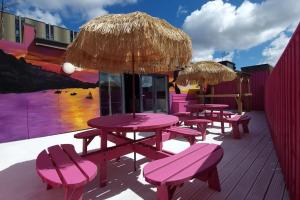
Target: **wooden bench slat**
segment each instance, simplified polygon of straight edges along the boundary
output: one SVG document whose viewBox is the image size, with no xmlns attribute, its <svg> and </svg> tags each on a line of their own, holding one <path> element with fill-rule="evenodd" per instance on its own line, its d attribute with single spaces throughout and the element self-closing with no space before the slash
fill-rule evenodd
<svg viewBox="0 0 300 200">
<path fill-rule="evenodd" d="M 44 149 L 38 156 L 36 162 L 36 168 L 37 172 L 42 179 L 48 181 L 46 182 L 50 182 L 52 186 L 60 187 L 63 184 L 60 177 L 59 176 L 56 169 L 51 160 L 48 154 Z"/>
<path fill-rule="evenodd" d="M 245 120 L 249 120 L 252 119 L 248 116 L 244 115 L 236 115 L 230 118 L 226 118 L 227 121 L 232 122 L 236 122 Z"/>
<path fill-rule="evenodd" d="M 62 149 L 66 152 L 71 159 L 77 166 L 86 177 L 89 181 L 93 180 L 97 174 L 97 166 L 93 163 L 90 161 L 82 159 L 75 151 L 74 146 L 69 144 L 64 144 L 60 146 L 62 147 Z"/>
<path fill-rule="evenodd" d="M 196 145 L 192 145 L 187 149 L 183 151 L 178 154 L 172 155 L 174 156 L 167 157 L 163 159 L 153 161 L 145 166 L 144 170 L 144 174 L 147 175 L 148 173 L 152 173 L 153 171 L 158 170 L 164 166 L 164 165 L 169 163 L 177 159 L 179 160 L 180 158 L 185 156 L 190 153 L 190 151 L 198 150 L 198 147 Z M 206 144 L 201 145 L 202 149 L 203 148 L 209 144 L 204 143 Z M 176 159 L 175 157 L 176 155 Z"/>
<path fill-rule="evenodd" d="M 145 177 L 147 181 L 155 185 L 159 185 L 163 183 L 171 183 L 174 178 L 177 180 L 176 176 L 182 173 L 185 169 L 188 173 L 190 175 L 183 179 L 184 180 L 188 179 L 196 174 L 198 170 L 194 171 L 190 171 L 187 169 L 195 169 L 191 166 L 197 163 L 204 163 L 211 153 L 220 148 L 218 145 L 196 144 L 182 152 L 173 156 L 166 158 L 154 161 L 145 166 L 144 171 Z M 198 155 L 201 154 L 201 156 Z"/>
<path fill-rule="evenodd" d="M 215 163 L 222 159 L 223 154 L 223 150 L 219 148 L 220 149 L 218 149 L 205 158 L 198 161 L 197 161 L 191 165 L 186 168 L 185 168 L 174 176 L 168 179 L 168 182 L 174 183 L 189 180 L 193 177 L 199 173 L 205 172 L 213 167 L 215 167 Z"/>
<path fill-rule="evenodd" d="M 198 131 L 193 129 L 180 127 L 172 127 L 168 129 L 166 129 L 166 131 L 178 134 L 184 135 L 195 136 L 199 136 L 201 133 Z"/>
<path fill-rule="evenodd" d="M 70 186 L 72 187 L 84 185 L 86 182 L 87 184 L 87 179 L 78 168 L 70 159 L 66 153 L 62 150 L 60 146 L 56 145 L 54 146 L 50 147 L 49 146 L 48 151 L 53 161 L 57 167 L 59 173 L 63 180 L 62 180 L 64 185 Z"/>
<path fill-rule="evenodd" d="M 74 138 L 81 139 L 94 137 L 100 135 L 100 130 L 96 129 L 97 130 L 90 130 L 81 132 L 74 135 Z"/>
</svg>

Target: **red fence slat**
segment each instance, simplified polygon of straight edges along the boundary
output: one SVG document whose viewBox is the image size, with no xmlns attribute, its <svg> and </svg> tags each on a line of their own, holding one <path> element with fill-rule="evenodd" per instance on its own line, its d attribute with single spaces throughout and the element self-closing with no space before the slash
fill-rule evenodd
<svg viewBox="0 0 300 200">
<path fill-rule="evenodd" d="M 299 134 L 300 126 L 300 67 L 300 23 L 294 34 L 267 81 L 265 89 L 265 110 L 272 135 L 272 137 L 278 157 L 285 179 L 285 180 L 289 193 L 291 199 L 300 199 L 300 132 Z"/>
</svg>

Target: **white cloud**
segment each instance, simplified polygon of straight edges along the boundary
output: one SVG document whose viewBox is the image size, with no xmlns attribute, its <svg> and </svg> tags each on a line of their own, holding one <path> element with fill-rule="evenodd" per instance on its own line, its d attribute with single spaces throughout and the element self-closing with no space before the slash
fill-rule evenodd
<svg viewBox="0 0 300 200">
<path fill-rule="evenodd" d="M 177 11 L 176 16 L 179 17 L 180 15 L 184 15 L 188 13 L 187 9 L 183 6 L 181 5 L 179 5 Z"/>
<path fill-rule="evenodd" d="M 224 60 L 228 61 L 232 61 L 234 56 L 234 51 L 230 52 L 223 52 L 226 54 L 224 56 L 215 58 L 213 59 L 218 62 L 221 61 L 226 61 Z"/>
<path fill-rule="evenodd" d="M 198 50 L 196 47 L 196 50 L 193 46 L 193 56 L 192 60 L 193 62 L 207 60 L 213 60 L 213 58 L 214 50 L 212 49 L 202 49 Z"/>
<path fill-rule="evenodd" d="M 274 65 L 276 64 L 279 58 L 283 52 L 290 39 L 285 33 L 282 33 L 270 43 L 270 45 L 263 50 L 262 55 L 263 55 L 265 59 L 264 60 L 265 63 L 270 63 L 268 64 Z"/>
<path fill-rule="evenodd" d="M 193 55 L 194 59 L 199 57 L 201 52 L 210 53 L 210 55 L 206 54 L 206 57 L 212 57 L 215 51 L 226 51 L 243 50 L 251 48 L 277 37 L 282 32 L 295 27 L 300 18 L 300 0 L 266 0 L 261 3 L 253 3 L 246 0 L 238 7 L 222 0 L 216 0 L 214 1 L 209 1 L 200 8 L 192 12 L 184 21 L 183 28 L 192 38 L 194 54 Z"/>
<path fill-rule="evenodd" d="M 136 3 L 139 0 L 77 0 L 52 0 L 48 1 L 38 0 L 18 0 L 19 4 L 18 8 L 16 8 L 17 13 L 19 13 L 25 16 L 37 19 L 43 20 L 50 23 L 50 21 L 46 21 L 48 19 L 52 20 L 51 23 L 59 25 L 62 21 L 65 17 L 68 20 L 73 19 L 71 20 L 76 20 L 82 22 L 94 17 L 106 14 L 108 13 L 106 7 L 114 5 L 123 5 Z"/>
<path fill-rule="evenodd" d="M 17 11 L 16 14 L 20 16 L 23 16 L 37 20 L 46 22 L 50 24 L 57 25 L 62 25 L 62 21 L 61 17 L 57 14 L 53 14 L 49 12 L 40 10 L 41 9 L 36 8 L 31 11 L 27 10 Z"/>
</svg>

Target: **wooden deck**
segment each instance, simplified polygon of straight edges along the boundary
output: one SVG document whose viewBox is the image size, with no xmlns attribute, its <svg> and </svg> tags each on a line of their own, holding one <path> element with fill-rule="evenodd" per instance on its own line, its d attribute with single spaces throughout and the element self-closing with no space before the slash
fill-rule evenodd
<svg viewBox="0 0 300 200">
<path fill-rule="evenodd" d="M 221 192 L 216 192 L 208 188 L 206 183 L 196 180 L 188 183 L 176 191 L 175 195 L 173 199 L 206 199 L 213 200 L 230 199 L 234 200 L 251 199 L 268 199 L 273 200 L 288 199 L 288 194 L 280 169 L 264 115 L 262 112 L 252 112 L 252 120 L 250 124 L 250 135 L 242 135 L 241 140 L 235 140 L 228 136 L 222 137 L 217 134 L 208 134 L 211 136 L 208 141 L 214 143 L 222 143 L 221 145 L 224 149 L 225 154 L 221 162 L 218 166 L 222 190 Z M 107 187 L 103 188 L 90 188 L 86 194 L 87 199 L 97 196 L 104 199 L 108 198 L 117 199 L 155 199 L 155 188 L 143 181 L 140 170 L 136 172 L 131 171 L 133 167 L 131 158 L 123 157 L 120 162 L 111 162 L 109 168 L 109 177 L 110 181 Z M 142 166 L 148 161 L 145 159 L 140 159 L 138 163 Z"/>
<path fill-rule="evenodd" d="M 187 183 L 182 187 L 177 190 L 173 199 L 192 199 L 197 200 L 202 199 L 217 200 L 230 199 L 234 200 L 251 199 L 267 199 L 274 200 L 289 199 L 287 192 L 270 136 L 265 117 L 263 112 L 254 112 L 249 113 L 252 117 L 250 124 L 250 135 L 242 134 L 241 140 L 235 140 L 229 135 L 223 137 L 218 133 L 212 134 L 208 134 L 206 142 L 220 144 L 224 149 L 224 156 L 218 167 L 220 177 L 222 192 L 216 192 L 208 188 L 206 183 L 196 180 Z M 39 138 L 30 140 L 18 141 L 14 143 L 0 144 L 0 155 L 3 159 L 0 163 L 0 195 L 0 199 L 38 199 L 42 200 L 59 199 L 63 199 L 64 194 L 62 189 L 46 190 L 46 185 L 42 183 L 35 170 L 35 159 L 39 152 L 43 149 L 54 144 L 63 143 L 73 143 L 78 151 L 81 147 L 81 141 L 73 139 L 74 132 L 45 138 Z M 120 199 L 124 200 L 141 199 L 155 199 L 155 192 L 156 188 L 146 182 L 142 175 L 143 166 L 149 161 L 145 158 L 138 156 L 139 171 L 133 172 L 133 166 L 132 153 L 121 158 L 120 162 L 111 161 L 108 166 L 108 174 L 109 182 L 107 186 L 103 188 L 98 188 L 99 182 L 98 177 L 93 181 L 87 185 L 84 194 L 84 199 Z M 170 151 L 180 152 L 189 146 L 188 142 L 180 139 L 168 141 L 164 143 L 164 148 Z M 92 148 L 99 147 L 99 140 L 97 139 L 90 144 Z M 211 129 L 211 132 L 216 132 L 220 129 Z M 142 133 L 141 137 L 146 135 L 148 133 Z"/>
</svg>

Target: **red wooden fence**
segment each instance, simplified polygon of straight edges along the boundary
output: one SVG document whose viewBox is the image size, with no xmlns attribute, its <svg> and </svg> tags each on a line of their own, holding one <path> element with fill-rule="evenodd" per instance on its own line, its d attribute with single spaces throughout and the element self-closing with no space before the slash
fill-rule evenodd
<svg viewBox="0 0 300 200">
<path fill-rule="evenodd" d="M 300 23 L 290 41 L 269 78 L 266 85 L 265 100 L 265 110 L 271 131 L 274 144 L 285 179 L 291 199 L 300 199 L 300 123 Z"/>
<path fill-rule="evenodd" d="M 264 103 L 265 89 L 265 85 L 268 78 L 271 72 L 272 68 L 270 65 L 266 64 L 261 64 L 263 65 L 258 65 L 246 67 L 242 67 L 241 70 L 246 73 L 250 74 L 250 86 L 252 94 L 251 101 L 251 110 L 264 110 Z"/>
<path fill-rule="evenodd" d="M 238 92 L 238 87 L 237 87 L 239 80 L 235 79 L 237 80 L 235 80 L 228 82 L 222 82 L 221 84 L 214 86 L 215 94 L 237 94 Z M 218 98 L 214 98 L 213 101 L 214 103 L 225 104 L 229 105 L 229 108 L 232 109 L 237 109 L 237 104 L 235 98 L 231 97 L 216 97 Z"/>
</svg>

